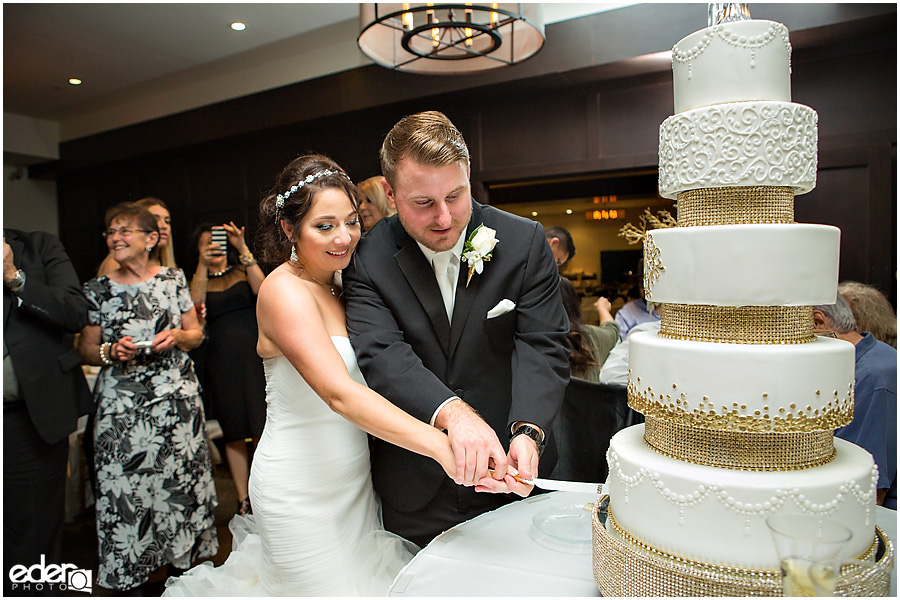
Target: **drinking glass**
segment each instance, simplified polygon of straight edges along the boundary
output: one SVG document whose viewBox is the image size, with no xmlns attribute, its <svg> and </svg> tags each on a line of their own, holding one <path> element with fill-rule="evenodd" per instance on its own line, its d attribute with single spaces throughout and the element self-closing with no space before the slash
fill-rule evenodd
<svg viewBox="0 0 900 600">
<path fill-rule="evenodd" d="M 833 596 L 842 561 L 844 548 L 852 535 L 851 531 L 839 523 L 804 514 L 771 515 L 766 521 L 774 541 L 780 562 L 784 596 L 800 597 Z"/>
</svg>

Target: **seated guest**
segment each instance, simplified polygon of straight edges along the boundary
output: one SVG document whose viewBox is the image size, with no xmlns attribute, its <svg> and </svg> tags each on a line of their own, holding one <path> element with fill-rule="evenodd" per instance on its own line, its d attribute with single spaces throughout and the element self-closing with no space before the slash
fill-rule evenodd
<svg viewBox="0 0 900 600">
<path fill-rule="evenodd" d="M 618 341 L 618 327 L 609 311 L 610 302 L 601 296 L 594 304 L 601 316 L 601 326 L 587 325 L 582 322 L 581 306 L 572 282 L 560 275 L 560 291 L 564 307 L 569 319 L 570 331 L 567 337 L 571 350 L 569 357 L 571 376 L 597 383 L 600 370 L 611 350 Z"/>
<path fill-rule="evenodd" d="M 552 253 L 558 267 L 562 267 L 569 260 L 575 256 L 576 251 L 573 239 L 569 231 L 564 228 L 557 226 L 550 226 L 544 229 L 545 236 L 551 248 Z"/>
<path fill-rule="evenodd" d="M 658 331 L 660 327 L 660 320 L 647 321 L 632 328 L 628 336 L 611 350 L 601 370 L 599 377 L 599 382 L 605 384 L 627 386 L 628 380 L 628 365 L 630 341 L 632 334 L 644 331 Z"/>
<path fill-rule="evenodd" d="M 897 319 L 891 304 L 881 291 L 872 286 L 852 281 L 840 283 L 838 290 L 849 305 L 856 321 L 858 331 L 868 331 L 877 339 L 897 349 Z"/>
<path fill-rule="evenodd" d="M 836 304 L 814 306 L 814 321 L 817 335 L 829 335 L 853 343 L 855 347 L 855 394 L 854 417 L 851 423 L 835 431 L 836 436 L 861 446 L 872 454 L 879 471 L 877 487 L 877 504 L 896 510 L 897 504 L 896 474 L 897 470 L 897 350 L 874 338 L 870 332 L 859 332 L 849 305 L 839 293 Z"/>
<path fill-rule="evenodd" d="M 382 182 L 385 178 L 379 175 L 371 177 L 365 180 L 358 185 L 358 189 L 361 194 L 359 205 L 359 214 L 363 232 L 369 231 L 377 223 L 382 219 L 397 213 L 390 204 L 385 194 Z"/>
<path fill-rule="evenodd" d="M 629 302 L 615 313 L 615 320 L 619 327 L 619 335 L 621 340 L 625 339 L 631 329 L 640 324 L 651 321 L 659 321 L 661 317 L 658 307 L 651 306 L 644 297 L 643 280 L 643 258 L 638 263 L 637 275 L 639 284 L 638 285 L 640 297 Z"/>
</svg>

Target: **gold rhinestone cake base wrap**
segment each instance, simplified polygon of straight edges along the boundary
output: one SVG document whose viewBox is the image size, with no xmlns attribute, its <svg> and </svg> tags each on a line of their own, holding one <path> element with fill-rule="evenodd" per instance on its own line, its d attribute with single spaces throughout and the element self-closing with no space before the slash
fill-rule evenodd
<svg viewBox="0 0 900 600">
<path fill-rule="evenodd" d="M 687 462 L 722 468 L 759 471 L 792 470 L 809 468 L 830 462 L 834 458 L 833 431 L 802 433 L 748 433 L 733 431 L 719 431 L 695 428 L 646 416 L 644 439 L 651 448 L 664 455 Z"/>
<path fill-rule="evenodd" d="M 753 224 L 794 223 L 794 191 L 789 187 L 756 186 L 698 189 L 679 193 L 677 199 L 677 224 L 682 227 L 742 224 Z"/>
<path fill-rule="evenodd" d="M 666 304 L 662 305 L 659 336 L 667 338 L 696 341 L 747 344 L 792 344 L 813 342 L 816 338 L 814 331 L 813 310 L 812 306 L 752 306 L 734 307 L 699 305 Z"/>
<path fill-rule="evenodd" d="M 683 394 L 678 397 L 667 396 L 638 384 L 630 376 L 627 388 L 628 405 L 648 418 L 652 417 L 681 425 L 708 430 L 765 433 L 803 433 L 832 431 L 852 422 L 854 412 L 853 393 L 852 388 L 846 397 L 829 401 L 824 409 L 805 410 L 792 404 L 789 411 L 783 407 L 771 410 L 772 414 L 749 414 L 749 409 L 743 406 L 729 409 L 723 406 L 721 412 L 710 403 L 709 409 L 695 408 L 689 413 L 687 409 L 688 399 Z M 698 399 L 689 399 L 694 402 Z"/>
<path fill-rule="evenodd" d="M 598 508 L 607 496 L 603 496 L 595 505 L 592 514 L 593 542 L 593 576 L 599 590 L 604 597 L 645 596 L 693 597 L 726 596 L 782 596 L 783 592 L 780 573 L 726 567 L 684 559 L 658 550 L 641 543 L 624 532 L 622 536 L 611 533 L 599 520 Z M 890 591 L 890 578 L 894 560 L 892 543 L 876 526 L 875 535 L 885 547 L 882 559 L 870 567 L 839 577 L 835 596 L 887 596 Z M 611 511 L 607 517 L 607 524 L 614 529 L 614 519 Z"/>
</svg>

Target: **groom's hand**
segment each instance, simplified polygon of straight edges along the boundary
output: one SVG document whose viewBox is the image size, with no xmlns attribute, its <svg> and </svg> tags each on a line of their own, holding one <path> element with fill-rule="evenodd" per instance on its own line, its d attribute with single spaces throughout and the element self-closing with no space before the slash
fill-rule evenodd
<svg viewBox="0 0 900 600">
<path fill-rule="evenodd" d="M 510 445 L 508 471 L 505 477 L 499 481 L 490 477 L 485 478 L 479 481 L 475 488 L 475 492 L 506 493 L 514 493 L 522 497 L 527 497 L 535 487 L 519 481 L 519 479 L 529 480 L 538 475 L 539 452 L 537 444 L 533 439 L 525 435 L 518 435 L 511 440 Z M 518 474 L 518 479 L 512 476 Z"/>
<path fill-rule="evenodd" d="M 473 486 L 480 480 L 489 475 L 489 467 L 493 466 L 495 479 L 502 480 L 507 471 L 507 457 L 495 432 L 477 413 L 461 400 L 453 400 L 443 407 L 435 419 L 435 426 L 447 430 L 456 465 L 456 476 L 454 480 L 458 485 Z"/>
</svg>

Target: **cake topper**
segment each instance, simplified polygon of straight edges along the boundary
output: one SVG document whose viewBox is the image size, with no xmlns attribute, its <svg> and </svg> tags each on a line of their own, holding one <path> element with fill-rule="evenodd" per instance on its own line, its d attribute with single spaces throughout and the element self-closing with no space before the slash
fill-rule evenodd
<svg viewBox="0 0 900 600">
<path fill-rule="evenodd" d="M 751 18 L 747 3 L 708 3 L 709 11 L 708 26 L 712 26 L 728 22 L 750 20 Z"/>
</svg>

